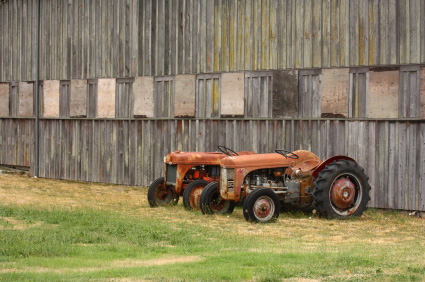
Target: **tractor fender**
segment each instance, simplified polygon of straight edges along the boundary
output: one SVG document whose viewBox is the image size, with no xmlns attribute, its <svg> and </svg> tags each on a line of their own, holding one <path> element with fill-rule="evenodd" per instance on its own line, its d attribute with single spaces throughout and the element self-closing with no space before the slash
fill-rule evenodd
<svg viewBox="0 0 425 282">
<path fill-rule="evenodd" d="M 314 171 L 312 175 L 315 178 L 317 178 L 319 173 L 329 164 L 335 161 L 342 160 L 348 160 L 357 163 L 355 160 L 349 157 L 341 155 L 339 155 L 327 159 L 318 166 Z"/>
</svg>

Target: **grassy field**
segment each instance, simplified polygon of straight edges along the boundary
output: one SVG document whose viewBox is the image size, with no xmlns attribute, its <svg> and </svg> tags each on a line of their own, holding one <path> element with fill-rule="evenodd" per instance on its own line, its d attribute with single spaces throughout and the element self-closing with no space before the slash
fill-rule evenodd
<svg viewBox="0 0 425 282">
<path fill-rule="evenodd" d="M 39 179 L 10 175 L 0 175 L 0 281 L 298 281 L 425 281 L 425 220 L 396 212 L 369 210 L 361 218 L 342 221 L 321 219 L 315 216 L 296 213 L 285 213 L 273 224 L 252 224 L 245 221 L 240 207 L 230 216 L 205 216 L 198 212 L 186 212 L 182 205 L 164 208 L 150 208 L 146 200 L 147 188 L 131 187 Z"/>
</svg>

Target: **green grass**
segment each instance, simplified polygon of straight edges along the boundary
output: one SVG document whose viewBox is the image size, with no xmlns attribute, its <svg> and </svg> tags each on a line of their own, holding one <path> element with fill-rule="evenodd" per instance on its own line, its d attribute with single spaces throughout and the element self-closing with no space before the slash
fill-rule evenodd
<svg viewBox="0 0 425 282">
<path fill-rule="evenodd" d="M 240 207 L 230 216 L 205 216 L 198 212 L 186 212 L 180 204 L 174 207 L 150 209 L 145 200 L 147 188 L 135 188 L 65 182 L 69 194 L 66 200 L 56 192 L 61 181 L 24 179 L 28 184 L 28 189 L 22 191 L 21 202 L 9 199 L 18 192 L 10 178 L 10 185 L 3 182 L 0 191 L 0 281 L 216 281 L 425 281 L 425 225 L 423 219 L 412 218 L 403 213 L 370 210 L 361 218 L 343 221 L 323 219 L 299 213 L 285 213 L 273 224 L 251 224 L 244 221 Z M 50 199 L 42 204 L 30 205 L 31 201 L 37 202 L 37 197 Z M 76 206 L 75 199 L 85 198 L 84 204 Z M 71 192 L 83 188 L 87 195 Z M 133 196 L 126 202 L 121 197 Z"/>
</svg>

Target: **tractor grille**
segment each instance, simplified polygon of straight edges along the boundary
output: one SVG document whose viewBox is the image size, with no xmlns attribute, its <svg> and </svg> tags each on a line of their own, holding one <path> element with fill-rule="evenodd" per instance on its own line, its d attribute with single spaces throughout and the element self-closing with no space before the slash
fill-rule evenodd
<svg viewBox="0 0 425 282">
<path fill-rule="evenodd" d="M 166 168 L 166 184 L 169 184 L 176 185 L 177 171 L 177 165 L 168 165 L 167 163 Z"/>
</svg>

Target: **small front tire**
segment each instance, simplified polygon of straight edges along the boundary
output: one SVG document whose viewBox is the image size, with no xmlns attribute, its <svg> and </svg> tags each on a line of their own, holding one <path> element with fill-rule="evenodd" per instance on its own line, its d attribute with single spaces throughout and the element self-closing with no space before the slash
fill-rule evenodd
<svg viewBox="0 0 425 282">
<path fill-rule="evenodd" d="M 205 180 L 201 179 L 197 179 L 188 184 L 184 190 L 183 195 L 183 203 L 184 207 L 188 210 L 196 209 L 200 209 L 200 200 L 201 194 L 204 188 L 209 182 Z"/>
<path fill-rule="evenodd" d="M 174 187 L 171 185 L 167 185 L 166 186 L 164 176 L 153 181 L 148 190 L 148 194 L 147 196 L 149 204 L 152 207 L 160 206 L 175 205 L 178 203 L 179 198 L 175 191 Z"/>
<path fill-rule="evenodd" d="M 219 191 L 217 182 L 211 182 L 204 188 L 201 195 L 200 202 L 201 210 L 203 214 L 231 214 L 233 211 L 236 205 L 234 201 L 230 201 L 222 199 Z"/>
<path fill-rule="evenodd" d="M 244 207 L 243 213 L 246 220 L 252 222 L 257 222 L 264 223 L 269 222 L 278 218 L 280 210 L 280 203 L 279 199 L 272 189 L 265 188 L 261 188 L 255 190 L 248 195 L 244 203 Z"/>
</svg>

